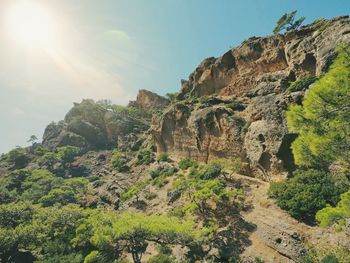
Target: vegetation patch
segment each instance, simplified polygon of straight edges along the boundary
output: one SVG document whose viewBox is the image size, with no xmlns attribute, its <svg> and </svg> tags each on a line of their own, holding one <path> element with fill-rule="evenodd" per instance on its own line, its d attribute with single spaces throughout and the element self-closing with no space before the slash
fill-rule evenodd
<svg viewBox="0 0 350 263">
<path fill-rule="evenodd" d="M 315 76 L 307 75 L 309 76 L 305 76 L 300 79 L 295 81 L 291 83 L 287 90 L 290 92 L 294 92 L 306 90 L 309 86 L 315 82 L 318 78 Z"/>
</svg>

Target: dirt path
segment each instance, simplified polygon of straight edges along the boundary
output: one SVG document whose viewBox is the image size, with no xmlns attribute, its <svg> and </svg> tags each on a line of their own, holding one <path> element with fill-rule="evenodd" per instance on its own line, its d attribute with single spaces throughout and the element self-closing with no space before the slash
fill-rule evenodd
<svg viewBox="0 0 350 263">
<path fill-rule="evenodd" d="M 246 221 L 255 225 L 256 229 L 249 237 L 252 243 L 244 252 L 242 257 L 259 256 L 266 262 L 279 262 L 283 263 L 288 262 L 296 262 L 295 256 L 301 249 L 299 245 L 305 243 L 314 244 L 318 244 L 325 241 L 331 245 L 345 244 L 350 244 L 350 239 L 342 233 L 337 233 L 317 227 L 312 227 L 299 222 L 291 217 L 284 211 L 279 208 L 272 200 L 267 197 L 267 192 L 270 184 L 255 178 L 251 178 L 239 175 L 235 175 L 235 179 L 239 179 L 246 188 L 247 201 L 252 208 L 247 211 L 242 213 L 242 216 Z"/>
</svg>

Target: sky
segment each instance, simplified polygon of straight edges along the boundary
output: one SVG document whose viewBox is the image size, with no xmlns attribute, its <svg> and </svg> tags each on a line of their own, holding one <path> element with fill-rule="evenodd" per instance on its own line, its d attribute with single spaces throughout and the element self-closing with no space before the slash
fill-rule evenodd
<svg viewBox="0 0 350 263">
<path fill-rule="evenodd" d="M 79 102 L 84 98 L 107 99 L 117 104 L 126 105 L 128 101 L 134 99 L 139 89 L 148 89 L 162 95 L 180 90 L 180 79 L 187 79 L 189 75 L 205 57 L 219 56 L 249 37 L 270 35 L 277 20 L 283 13 L 298 9 L 298 15 L 306 17 L 305 24 L 318 19 L 350 14 L 350 1 L 344 0 L 161 0 L 0 0 L 0 153 L 6 152 L 18 145 L 25 146 L 30 136 L 35 134 L 40 140 L 47 123 L 62 120 L 74 102 Z M 28 3 L 41 8 L 50 27 L 44 28 L 42 21 L 37 20 L 42 31 L 36 32 L 31 23 L 26 24 L 27 15 L 13 16 L 14 9 Z M 42 34 L 46 34 L 48 38 L 38 45 L 29 39 L 34 36 L 40 38 Z M 27 27 L 18 31 L 18 23 L 24 22 Z"/>
</svg>

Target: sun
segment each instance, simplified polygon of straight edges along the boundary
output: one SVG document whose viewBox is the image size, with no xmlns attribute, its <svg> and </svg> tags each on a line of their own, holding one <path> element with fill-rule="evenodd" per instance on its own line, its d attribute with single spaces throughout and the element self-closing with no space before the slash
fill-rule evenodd
<svg viewBox="0 0 350 263">
<path fill-rule="evenodd" d="M 49 11 L 42 6 L 36 3 L 28 2 L 20 2 L 15 5 L 9 10 L 8 19 L 8 29 L 15 41 L 20 43 L 28 47 L 35 48 L 50 48 L 53 43 L 53 26 L 52 19 L 50 15 Z"/>
</svg>

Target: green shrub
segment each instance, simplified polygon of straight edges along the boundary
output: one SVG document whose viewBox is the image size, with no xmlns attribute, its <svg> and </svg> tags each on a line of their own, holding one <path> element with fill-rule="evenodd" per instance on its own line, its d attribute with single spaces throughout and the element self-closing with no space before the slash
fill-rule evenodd
<svg viewBox="0 0 350 263">
<path fill-rule="evenodd" d="M 194 160 L 190 159 L 185 159 L 181 160 L 178 164 L 179 168 L 183 170 L 185 170 L 191 167 L 196 167 L 194 168 L 198 167 L 198 162 Z"/>
<path fill-rule="evenodd" d="M 158 178 L 158 177 L 162 176 L 162 175 L 166 177 L 171 176 L 177 172 L 177 168 L 176 167 L 172 167 L 160 166 L 155 169 L 150 171 L 150 175 L 152 179 Z"/>
<path fill-rule="evenodd" d="M 13 164 L 16 169 L 21 169 L 26 167 L 30 160 L 29 156 L 25 148 L 17 148 L 12 150 L 7 154 L 7 161 L 11 164 Z"/>
<path fill-rule="evenodd" d="M 133 186 L 132 186 L 124 191 L 121 195 L 120 199 L 122 200 L 120 201 L 126 201 L 130 199 L 135 196 L 137 200 L 139 199 L 139 195 L 149 183 L 149 182 L 147 179 L 146 181 L 137 183 Z"/>
<path fill-rule="evenodd" d="M 157 196 L 157 194 L 152 192 L 145 192 L 144 196 L 147 200 L 151 200 L 156 198 Z"/>
<path fill-rule="evenodd" d="M 136 156 L 137 159 L 136 164 L 139 165 L 146 165 L 152 163 L 154 160 L 154 154 L 152 150 L 148 148 L 144 148 L 137 151 Z"/>
<path fill-rule="evenodd" d="M 214 163 L 212 164 L 202 165 L 197 168 L 193 168 L 192 166 L 190 173 L 190 177 L 199 179 L 203 180 L 207 180 L 214 179 L 221 175 L 222 170 L 222 166 L 220 164 Z"/>
<path fill-rule="evenodd" d="M 288 212 L 292 216 L 297 219 L 303 220 L 309 222 L 314 221 L 316 212 L 324 207 L 328 204 L 335 205 L 339 200 L 339 195 L 347 190 L 346 186 L 342 185 L 337 185 L 333 176 L 325 172 L 314 170 L 306 170 L 308 171 L 298 170 L 293 173 L 293 177 L 286 181 L 282 182 L 275 182 L 271 183 L 269 191 L 269 196 L 277 199 L 277 205 Z"/>
<path fill-rule="evenodd" d="M 238 102 L 232 102 L 226 105 L 226 106 L 234 111 L 242 111 L 246 108 L 245 107 L 242 103 Z"/>
<path fill-rule="evenodd" d="M 157 161 L 166 162 L 167 162 L 171 161 L 168 154 L 164 152 L 159 154 L 158 153 L 157 160 Z"/>
<path fill-rule="evenodd" d="M 128 165 L 129 160 L 126 155 L 116 150 L 114 152 L 113 150 L 112 159 L 111 157 L 112 166 L 119 172 L 127 172 L 131 169 L 130 168 Z"/>
<path fill-rule="evenodd" d="M 159 188 L 160 188 L 166 185 L 169 181 L 164 174 L 156 178 L 152 181 L 152 185 L 154 185 L 158 187 Z"/>
<path fill-rule="evenodd" d="M 339 263 L 339 262 L 336 256 L 331 254 L 326 256 L 321 260 L 321 262 L 319 263 Z"/>
<path fill-rule="evenodd" d="M 242 132 L 243 134 L 247 133 L 249 128 L 251 124 L 251 122 L 245 122 L 241 130 L 241 134 Z"/>
<path fill-rule="evenodd" d="M 316 217 L 317 221 L 319 222 L 321 227 L 325 227 L 330 226 L 336 223 L 339 227 L 341 231 L 345 223 L 345 219 L 350 218 L 350 191 L 347 191 L 341 195 L 340 200 L 336 207 L 333 207 L 329 206 L 317 212 Z"/>
<path fill-rule="evenodd" d="M 288 91 L 292 92 L 301 91 L 306 89 L 313 83 L 317 80 L 317 77 L 315 76 L 307 75 L 309 76 L 305 76 L 300 79 L 297 80 L 291 83 L 289 87 L 288 86 Z"/>
<path fill-rule="evenodd" d="M 163 254 L 159 254 L 159 255 L 154 256 L 148 260 L 148 263 L 176 263 L 175 259 L 171 256 Z"/>
<path fill-rule="evenodd" d="M 80 150 L 78 147 L 70 146 L 63 146 L 65 147 L 61 147 L 57 148 L 57 158 L 64 163 L 68 163 L 73 161 L 75 159 L 73 158 L 77 156 L 80 154 Z"/>
</svg>

